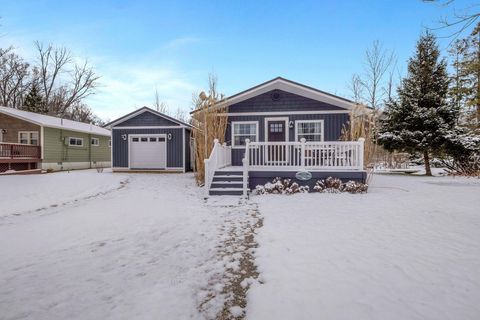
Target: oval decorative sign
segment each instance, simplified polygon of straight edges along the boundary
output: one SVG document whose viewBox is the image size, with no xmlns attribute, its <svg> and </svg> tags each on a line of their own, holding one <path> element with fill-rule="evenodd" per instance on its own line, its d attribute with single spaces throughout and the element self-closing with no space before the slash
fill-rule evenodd
<svg viewBox="0 0 480 320">
<path fill-rule="evenodd" d="M 312 178 L 312 174 L 310 172 L 306 171 L 300 171 L 295 174 L 295 175 L 298 180 L 305 181 L 310 180 Z"/>
</svg>

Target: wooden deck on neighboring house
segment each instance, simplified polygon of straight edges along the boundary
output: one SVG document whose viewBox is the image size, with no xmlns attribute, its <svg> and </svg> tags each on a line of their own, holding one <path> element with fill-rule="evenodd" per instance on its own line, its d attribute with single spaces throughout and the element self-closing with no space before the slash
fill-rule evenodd
<svg viewBox="0 0 480 320">
<path fill-rule="evenodd" d="M 4 172 L 10 170 L 24 170 L 37 169 L 38 164 L 41 160 L 41 147 L 34 145 L 19 144 L 13 143 L 0 143 L 0 172 Z"/>
</svg>

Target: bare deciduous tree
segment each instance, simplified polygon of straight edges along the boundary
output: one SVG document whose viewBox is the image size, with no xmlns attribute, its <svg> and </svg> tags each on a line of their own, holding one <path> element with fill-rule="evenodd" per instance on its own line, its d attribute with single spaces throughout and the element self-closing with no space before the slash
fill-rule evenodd
<svg viewBox="0 0 480 320">
<path fill-rule="evenodd" d="M 374 41 L 372 47 L 365 51 L 364 74 L 362 80 L 362 84 L 366 92 L 365 100 L 370 107 L 374 109 L 379 109 L 383 100 L 384 93 L 383 82 L 385 74 L 392 64 L 395 59 L 395 56 L 393 52 L 389 52 L 383 48 L 379 41 Z"/>
<path fill-rule="evenodd" d="M 51 45 L 45 46 L 37 41 L 35 44 L 37 50 L 39 62 L 39 80 L 42 86 L 45 102 L 49 109 L 50 113 L 61 116 L 65 116 L 74 105 L 80 104 L 83 99 L 94 93 L 95 88 L 97 87 L 99 78 L 88 64 L 87 60 L 82 65 L 74 64 L 72 69 L 69 67 L 74 63 L 71 54 L 65 47 L 54 47 Z M 64 73 L 69 77 L 62 82 L 60 78 Z"/>
<path fill-rule="evenodd" d="M 156 111 L 166 114 L 168 114 L 169 108 L 167 103 L 160 100 L 159 94 L 157 89 L 155 89 L 155 100 L 153 106 L 154 107 Z"/>
<path fill-rule="evenodd" d="M 364 93 L 364 89 L 361 78 L 358 74 L 353 74 L 348 85 L 348 87 L 351 92 L 353 101 L 358 104 L 362 103 Z"/>
<path fill-rule="evenodd" d="M 29 72 L 29 64 L 12 51 L 12 47 L 7 49 L 0 49 L 0 105 L 9 107 L 18 108 L 22 106 L 23 100 L 30 85 Z"/>
</svg>

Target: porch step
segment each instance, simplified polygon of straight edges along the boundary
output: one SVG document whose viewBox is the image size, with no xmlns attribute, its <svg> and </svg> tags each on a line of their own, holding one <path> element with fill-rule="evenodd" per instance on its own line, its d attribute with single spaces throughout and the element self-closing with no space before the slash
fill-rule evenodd
<svg viewBox="0 0 480 320">
<path fill-rule="evenodd" d="M 244 193 L 243 192 L 242 188 L 210 188 L 209 193 L 209 195 L 236 195 L 240 196 Z"/>
<path fill-rule="evenodd" d="M 230 175 L 239 176 L 243 176 L 243 171 L 227 171 L 221 170 L 223 171 L 216 171 L 214 175 L 215 176 L 232 176 Z"/>
<path fill-rule="evenodd" d="M 243 195 L 243 171 L 235 170 L 227 171 L 229 170 L 220 170 L 215 172 L 213 178 L 212 183 L 209 190 L 209 196 L 215 196 L 228 195 L 239 196 Z"/>
<path fill-rule="evenodd" d="M 213 182 L 217 182 L 232 181 L 243 181 L 243 175 L 214 175 L 213 180 Z"/>
<path fill-rule="evenodd" d="M 211 188 L 238 188 L 242 189 L 243 187 L 243 181 L 213 181 L 212 185 L 211 183 Z"/>
</svg>

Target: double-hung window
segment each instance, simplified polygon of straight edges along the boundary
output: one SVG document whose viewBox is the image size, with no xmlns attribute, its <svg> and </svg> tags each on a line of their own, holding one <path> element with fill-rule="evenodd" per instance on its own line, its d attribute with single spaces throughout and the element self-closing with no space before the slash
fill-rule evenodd
<svg viewBox="0 0 480 320">
<path fill-rule="evenodd" d="M 99 139 L 97 138 L 91 138 L 91 145 L 94 146 L 99 146 Z"/>
<path fill-rule="evenodd" d="M 19 134 L 19 143 L 22 144 L 38 145 L 39 139 L 39 135 L 37 131 L 20 131 Z"/>
<path fill-rule="evenodd" d="M 308 141 L 323 141 L 324 137 L 323 120 L 297 120 L 296 123 L 296 141 L 300 141 L 303 137 Z"/>
<path fill-rule="evenodd" d="M 83 138 L 69 137 L 69 146 L 83 147 Z"/>
<path fill-rule="evenodd" d="M 239 122 L 232 122 L 232 147 L 241 147 L 245 146 L 246 139 L 248 139 L 252 142 L 258 141 L 258 121 L 241 121 Z"/>
</svg>

